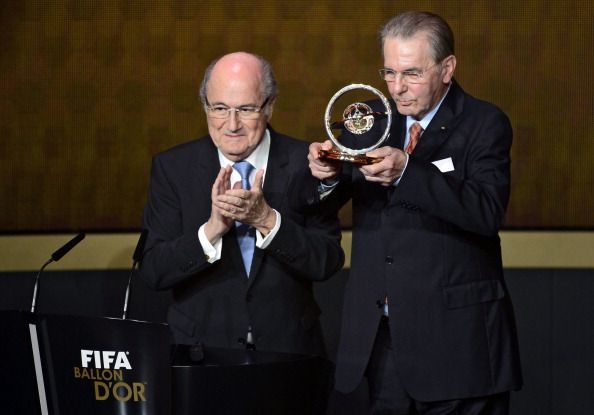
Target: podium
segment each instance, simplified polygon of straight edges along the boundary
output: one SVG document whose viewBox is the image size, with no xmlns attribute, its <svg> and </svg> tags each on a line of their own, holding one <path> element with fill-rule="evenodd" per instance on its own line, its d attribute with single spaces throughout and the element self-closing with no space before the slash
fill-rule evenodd
<svg viewBox="0 0 594 415">
<path fill-rule="evenodd" d="M 13 414 L 37 414 L 41 413 L 38 394 L 29 325 L 33 320 L 31 313 L 22 311 L 0 311 L 0 330 L 2 337 L 0 344 L 0 406 L 2 413 Z"/>
<path fill-rule="evenodd" d="M 173 355 L 172 370 L 172 402 L 174 415 L 205 414 L 211 415 L 242 414 L 271 414 L 320 415 L 325 413 L 328 397 L 333 385 L 333 372 L 334 366 L 329 360 L 315 356 L 236 349 L 203 348 L 203 358 L 199 361 L 193 359 L 191 347 L 178 345 Z"/>
<path fill-rule="evenodd" d="M 19 411 L 13 413 L 36 413 L 56 415 L 77 415 L 81 414 L 100 415 L 137 415 L 169 414 L 171 406 L 171 383 L 169 359 L 170 353 L 170 336 L 168 326 L 164 324 L 109 318 L 97 318 L 77 316 L 32 314 L 24 312 L 3 312 L 0 317 L 0 327 L 12 329 L 12 335 L 3 342 L 4 359 L 13 359 L 8 368 L 9 373 L 17 373 L 19 380 L 14 385 L 2 370 L 2 387 L 7 382 L 9 391 L 20 390 L 12 396 L 13 400 L 29 400 L 29 411 Z"/>
<path fill-rule="evenodd" d="M 332 388 L 333 364 L 322 357 L 239 349 L 203 348 L 198 359 L 190 346 L 183 345 L 171 346 L 169 328 L 166 324 L 100 317 L 37 314 L 21 311 L 1 311 L 0 328 L 5 335 L 0 345 L 3 360 L 0 366 L 0 402 L 2 413 L 56 415 L 142 415 L 231 414 L 324 415 L 329 394 Z"/>
</svg>

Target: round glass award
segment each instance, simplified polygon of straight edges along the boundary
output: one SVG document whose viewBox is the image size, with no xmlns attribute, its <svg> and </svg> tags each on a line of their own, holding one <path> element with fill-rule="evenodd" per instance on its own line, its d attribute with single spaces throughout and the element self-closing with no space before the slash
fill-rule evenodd
<svg viewBox="0 0 594 415">
<path fill-rule="evenodd" d="M 387 98 L 377 89 L 365 84 L 350 84 L 337 91 L 330 100 L 326 108 L 324 119 L 326 131 L 330 140 L 334 143 L 334 148 L 328 151 L 320 150 L 320 158 L 325 159 L 344 161 L 362 165 L 375 163 L 381 161 L 381 158 L 367 156 L 366 153 L 377 148 L 389 138 L 392 119 L 392 112 Z M 373 95 L 381 100 L 385 111 L 376 112 L 360 98 L 362 92 Z M 337 138 L 332 130 L 349 131 L 355 145 L 349 147 L 340 141 L 341 134 Z M 355 102 L 347 100 L 347 104 L 343 104 L 344 110 L 340 113 L 335 113 L 336 107 L 349 95 L 355 95 Z M 382 131 L 377 131 L 380 125 L 377 121 L 386 117 L 386 122 Z M 368 137 L 374 137 L 370 143 Z"/>
</svg>

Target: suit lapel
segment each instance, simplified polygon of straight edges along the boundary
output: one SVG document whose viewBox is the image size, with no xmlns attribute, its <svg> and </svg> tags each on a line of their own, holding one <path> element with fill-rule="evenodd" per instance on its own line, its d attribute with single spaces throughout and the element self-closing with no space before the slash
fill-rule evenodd
<svg viewBox="0 0 594 415">
<path fill-rule="evenodd" d="M 431 160 L 434 153 L 445 143 L 449 136 L 450 132 L 457 121 L 457 115 L 461 110 L 463 103 L 463 95 L 458 84 L 454 81 L 451 86 L 449 92 L 438 111 L 422 135 L 413 153 L 416 158 L 427 160 Z"/>
<path fill-rule="evenodd" d="M 188 222 L 188 226 L 198 228 L 209 218 L 211 210 L 211 189 L 219 170 L 219 165 L 217 151 L 210 138 L 208 136 L 197 140 L 196 145 L 191 148 L 193 152 L 188 170 L 184 171 L 185 189 L 187 189 L 185 196 L 189 199 L 188 205 L 192 207 L 192 213 L 183 220 Z"/>
<path fill-rule="evenodd" d="M 272 129 L 269 129 L 271 136 L 270 150 L 268 157 L 267 169 L 263 186 L 264 196 L 269 206 L 273 207 L 278 210 L 281 205 L 287 191 L 290 175 L 288 170 L 289 162 L 289 158 L 286 149 L 282 148 L 282 143 L 279 143 L 280 139 Z M 265 255 L 265 251 L 261 249 L 255 249 L 251 269 L 249 281 L 250 288 L 257 277 Z"/>
<path fill-rule="evenodd" d="M 279 143 L 280 140 L 274 132 L 270 130 L 271 136 L 271 140 L 264 186 L 264 195 L 269 205 L 273 207 L 279 206 L 283 199 L 287 190 L 288 181 L 290 176 L 287 169 L 289 161 L 289 157 L 286 149 L 282 147 L 282 143 Z"/>
</svg>

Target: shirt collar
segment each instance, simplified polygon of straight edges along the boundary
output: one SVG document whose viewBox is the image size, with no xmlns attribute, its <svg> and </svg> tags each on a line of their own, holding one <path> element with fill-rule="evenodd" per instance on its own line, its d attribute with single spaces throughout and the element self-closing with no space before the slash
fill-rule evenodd
<svg viewBox="0 0 594 415">
<path fill-rule="evenodd" d="M 244 159 L 254 166 L 253 175 L 258 170 L 262 169 L 266 172 L 271 140 L 270 134 L 268 129 L 266 129 L 262 139 L 258 145 L 247 158 Z M 234 162 L 225 157 L 221 151 L 217 149 L 219 160 L 221 167 L 225 167 L 229 165 L 233 166 Z M 231 177 L 233 182 L 234 175 L 240 176 L 234 169 Z"/>
<path fill-rule="evenodd" d="M 450 89 L 452 83 L 450 83 L 445 93 L 436 106 L 420 120 L 415 120 L 412 116 L 407 116 L 406 121 L 406 130 L 408 133 L 410 126 L 416 122 L 418 122 L 425 131 L 429 124 L 439 109 Z"/>
</svg>

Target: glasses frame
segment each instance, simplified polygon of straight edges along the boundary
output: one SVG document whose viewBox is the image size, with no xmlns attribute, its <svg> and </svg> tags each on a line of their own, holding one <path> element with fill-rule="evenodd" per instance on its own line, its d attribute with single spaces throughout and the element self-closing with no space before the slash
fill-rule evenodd
<svg viewBox="0 0 594 415">
<path fill-rule="evenodd" d="M 229 119 L 232 111 L 236 113 L 237 118 L 243 120 L 253 120 L 257 119 L 260 114 L 266 106 L 270 99 L 269 95 L 264 101 L 262 105 L 258 107 L 253 107 L 248 105 L 237 108 L 233 107 L 229 107 L 221 104 L 221 107 L 225 107 L 226 111 L 226 115 L 222 117 L 214 116 L 212 111 L 214 111 L 215 107 L 209 104 L 208 100 L 206 97 L 205 109 L 208 117 L 215 119 L 220 119 L 225 120 Z M 245 118 L 246 113 L 241 111 L 247 111 L 252 111 L 248 114 L 254 114 L 253 119 L 252 116 Z"/>
<path fill-rule="evenodd" d="M 438 65 L 441 65 L 443 61 L 439 61 L 422 70 L 414 70 L 412 69 L 408 70 L 398 71 L 388 68 L 383 68 L 379 69 L 379 73 L 381 78 L 386 82 L 396 82 L 397 75 L 400 75 L 401 81 L 408 84 L 422 84 L 424 79 L 424 75 L 430 70 Z M 414 75 L 419 77 L 419 81 L 412 81 L 409 79 L 407 79 L 407 75 Z M 386 74 L 393 74 L 394 79 L 390 80 L 386 79 Z"/>
</svg>

